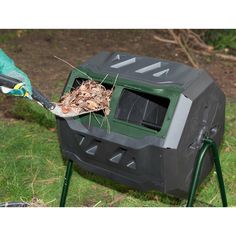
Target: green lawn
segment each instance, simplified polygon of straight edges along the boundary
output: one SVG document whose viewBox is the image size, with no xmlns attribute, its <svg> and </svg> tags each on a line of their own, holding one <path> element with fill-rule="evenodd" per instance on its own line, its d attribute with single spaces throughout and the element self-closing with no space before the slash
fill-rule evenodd
<svg viewBox="0 0 236 236">
<path fill-rule="evenodd" d="M 61 192 L 65 169 L 65 165 L 62 159 L 59 148 L 55 126 L 55 121 L 53 116 L 35 104 L 22 100 L 17 100 L 17 106 L 13 105 L 12 112 L 21 119 L 12 121 L 0 121 L 0 132 L 1 136 L 0 145 L 0 202 L 11 201 L 31 201 L 32 197 L 37 197 L 49 206 L 58 206 Z M 127 187 L 77 169 L 73 173 L 67 201 L 67 206 L 129 206 L 137 207 L 148 206 L 184 206 L 186 201 L 168 197 L 155 191 L 144 193 L 132 190 Z M 221 160 L 228 199 L 229 206 L 236 206 L 236 120 L 235 116 L 236 110 L 236 103 L 228 103 L 226 115 L 226 130 L 224 142 L 221 149 Z M 220 198 L 216 180 L 216 176 L 213 171 L 198 191 L 197 201 L 195 206 L 207 206 L 207 203 L 217 206 L 221 206 Z"/>
</svg>

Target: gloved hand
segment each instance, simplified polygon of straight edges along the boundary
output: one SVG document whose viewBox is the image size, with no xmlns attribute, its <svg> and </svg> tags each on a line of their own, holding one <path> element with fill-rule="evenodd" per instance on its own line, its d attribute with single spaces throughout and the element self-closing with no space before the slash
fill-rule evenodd
<svg viewBox="0 0 236 236">
<path fill-rule="evenodd" d="M 27 75 L 17 67 L 15 65 L 14 61 L 6 55 L 2 49 L 0 49 L 0 74 L 6 75 L 16 79 L 19 80 L 19 84 L 17 85 L 12 89 L 1 87 L 2 92 L 6 93 L 11 95 L 28 97 L 28 98 L 32 99 L 31 94 L 32 96 L 32 90 L 31 83 Z"/>
</svg>

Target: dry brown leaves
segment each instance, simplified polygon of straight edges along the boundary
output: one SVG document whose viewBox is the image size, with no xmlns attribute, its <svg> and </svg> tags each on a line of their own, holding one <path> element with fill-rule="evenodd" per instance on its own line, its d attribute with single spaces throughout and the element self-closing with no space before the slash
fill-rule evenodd
<svg viewBox="0 0 236 236">
<path fill-rule="evenodd" d="M 73 90 L 72 92 L 67 93 L 63 96 L 62 97 L 58 105 L 61 106 L 62 112 L 65 114 L 70 112 L 74 112 L 79 115 L 96 111 L 103 110 L 105 116 L 109 115 L 110 111 L 110 101 L 113 90 L 106 89 L 103 85 L 93 80 L 85 80 L 87 81 L 83 81 L 81 85 Z"/>
<path fill-rule="evenodd" d="M 38 197 L 33 197 L 30 203 L 29 202 L 29 207 L 47 207 L 48 205 L 47 204 L 43 202 L 43 200 L 36 198 Z"/>
</svg>

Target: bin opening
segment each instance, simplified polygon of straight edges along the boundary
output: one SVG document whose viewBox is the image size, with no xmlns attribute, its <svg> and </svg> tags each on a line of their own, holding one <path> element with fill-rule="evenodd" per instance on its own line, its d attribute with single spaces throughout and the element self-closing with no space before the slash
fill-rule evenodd
<svg viewBox="0 0 236 236">
<path fill-rule="evenodd" d="M 170 101 L 168 98 L 162 97 L 141 92 L 133 91 L 125 88 L 122 92 L 117 109 L 116 110 L 115 118 L 121 120 L 134 124 L 146 127 L 147 128 L 159 131 L 161 130 Z"/>
</svg>

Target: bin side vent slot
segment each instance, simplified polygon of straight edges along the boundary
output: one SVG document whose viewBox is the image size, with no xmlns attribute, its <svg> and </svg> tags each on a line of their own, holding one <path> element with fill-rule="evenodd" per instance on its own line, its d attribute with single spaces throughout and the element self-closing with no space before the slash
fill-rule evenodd
<svg viewBox="0 0 236 236">
<path fill-rule="evenodd" d="M 138 73 L 142 73 L 140 74 L 145 73 L 158 68 L 161 68 L 161 62 L 157 62 L 159 63 L 155 63 L 145 67 L 139 69 L 134 72 Z"/>
<path fill-rule="evenodd" d="M 121 153 L 118 153 L 116 154 L 111 158 L 109 160 L 114 163 L 118 164 L 120 161 L 123 155 L 122 151 Z"/>
<path fill-rule="evenodd" d="M 85 151 L 87 152 L 86 153 L 91 155 L 95 155 L 96 152 L 98 147 L 96 144 L 95 146 L 91 147 Z"/>
<path fill-rule="evenodd" d="M 169 68 L 164 70 L 163 70 L 153 74 L 154 77 L 159 77 L 163 75 L 164 74 L 166 74 L 167 75 L 170 69 Z"/>
<path fill-rule="evenodd" d="M 97 151 L 98 147 L 98 146 L 101 142 L 97 140 L 95 140 L 92 142 L 93 143 L 89 145 L 89 149 L 88 147 L 87 150 L 85 152 L 90 155 L 95 155 Z"/>
<path fill-rule="evenodd" d="M 115 68 L 116 69 L 121 68 L 134 63 L 136 62 L 136 58 L 135 57 L 130 59 L 129 59 L 122 62 L 121 62 L 111 65 L 111 68 Z"/>
<path fill-rule="evenodd" d="M 84 143 L 85 137 L 81 135 L 76 135 L 76 138 L 77 142 L 79 145 L 80 146 Z"/>
<path fill-rule="evenodd" d="M 123 158 L 127 150 L 123 148 L 120 148 L 116 151 L 115 151 L 111 158 L 108 160 L 110 161 L 117 164 L 120 163 L 121 159 Z"/>
<path fill-rule="evenodd" d="M 114 61 L 120 60 L 120 54 L 118 54 L 111 60 Z"/>
<path fill-rule="evenodd" d="M 129 163 L 128 162 L 127 167 L 132 169 L 136 169 L 136 165 L 135 161 L 133 161 Z"/>
</svg>

